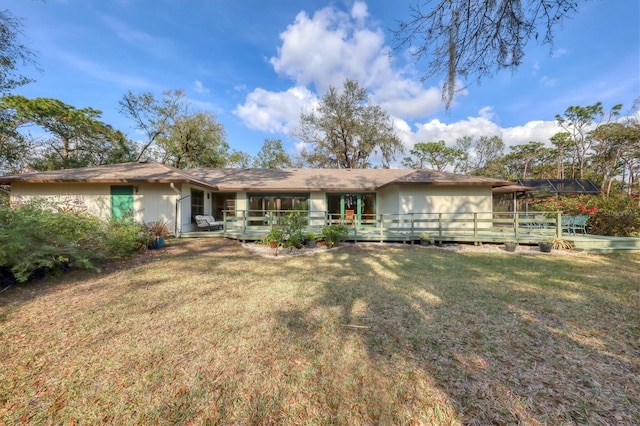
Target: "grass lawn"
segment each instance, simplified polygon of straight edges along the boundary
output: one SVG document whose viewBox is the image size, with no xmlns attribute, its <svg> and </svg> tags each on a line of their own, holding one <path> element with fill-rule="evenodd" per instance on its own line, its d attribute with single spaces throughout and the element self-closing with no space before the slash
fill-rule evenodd
<svg viewBox="0 0 640 426">
<path fill-rule="evenodd" d="M 93 424 L 305 424 L 395 424 L 501 424 L 638 424 L 640 420 L 640 254 L 555 256 L 461 253 L 407 246 L 347 246 L 309 256 L 272 259 L 253 256 L 233 241 L 203 239 L 171 241 L 166 250 L 151 252 L 133 261 L 104 268 L 101 273 L 79 271 L 0 293 L 0 424 Z"/>
</svg>

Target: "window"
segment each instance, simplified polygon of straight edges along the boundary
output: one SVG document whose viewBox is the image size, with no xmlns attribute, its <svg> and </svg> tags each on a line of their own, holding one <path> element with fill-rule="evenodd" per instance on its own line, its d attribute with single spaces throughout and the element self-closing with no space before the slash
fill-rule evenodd
<svg viewBox="0 0 640 426">
<path fill-rule="evenodd" d="M 351 217 L 355 212 L 355 218 L 358 224 L 365 225 L 374 225 L 376 217 L 375 215 L 376 211 L 375 205 L 376 201 L 375 193 L 339 193 L 337 194 L 327 194 L 327 209 L 331 222 L 336 223 L 342 223 L 346 221 L 352 222 L 353 218 Z"/>
<path fill-rule="evenodd" d="M 223 220 L 224 215 L 222 211 L 227 211 L 227 214 L 235 214 L 236 193 L 212 193 L 212 209 L 213 215 L 216 220 Z"/>
<path fill-rule="evenodd" d="M 192 189 L 191 192 L 191 213 L 192 223 L 195 223 L 195 215 L 204 215 L 204 191 L 200 190 Z"/>
<path fill-rule="evenodd" d="M 309 207 L 309 194 L 280 194 L 276 195 L 258 194 L 249 194 L 249 208 L 251 211 L 251 215 L 264 215 L 266 212 L 273 211 L 280 215 L 282 211 L 289 211 L 293 210 L 300 211 L 308 211 Z"/>
</svg>

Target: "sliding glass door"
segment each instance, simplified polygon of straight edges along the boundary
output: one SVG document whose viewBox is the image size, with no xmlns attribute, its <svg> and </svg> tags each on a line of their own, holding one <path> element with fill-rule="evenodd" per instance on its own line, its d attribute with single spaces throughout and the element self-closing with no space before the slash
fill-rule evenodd
<svg viewBox="0 0 640 426">
<path fill-rule="evenodd" d="M 354 224 L 365 225 L 375 225 L 375 193 L 331 193 L 327 195 L 327 209 L 331 223 L 344 223 L 348 225 Z"/>
</svg>

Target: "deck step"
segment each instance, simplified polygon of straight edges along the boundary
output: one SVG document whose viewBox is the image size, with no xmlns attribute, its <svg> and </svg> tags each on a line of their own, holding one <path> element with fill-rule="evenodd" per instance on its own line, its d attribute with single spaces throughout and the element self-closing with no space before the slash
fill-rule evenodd
<svg viewBox="0 0 640 426">
<path fill-rule="evenodd" d="M 573 241 L 576 249 L 592 252 L 604 253 L 618 251 L 640 251 L 640 238 L 624 237 L 613 237 L 597 236 L 584 236 L 576 237 L 572 239 L 568 238 L 568 239 Z"/>
</svg>

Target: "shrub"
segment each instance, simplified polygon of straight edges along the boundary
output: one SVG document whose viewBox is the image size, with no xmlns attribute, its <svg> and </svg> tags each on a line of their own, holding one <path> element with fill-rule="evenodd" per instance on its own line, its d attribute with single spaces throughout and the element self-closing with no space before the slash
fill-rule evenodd
<svg viewBox="0 0 640 426">
<path fill-rule="evenodd" d="M 532 205 L 536 210 L 549 211 L 559 211 L 567 215 L 585 215 L 589 216 L 587 223 L 589 233 L 601 235 L 620 236 L 634 236 L 640 234 L 640 207 L 637 199 L 624 194 L 617 193 L 608 195 L 582 195 L 556 198 L 547 198 L 534 201 Z"/>
<path fill-rule="evenodd" d="M 119 219 L 112 219 L 106 223 L 106 257 L 113 259 L 119 259 L 129 257 L 132 253 L 146 249 L 151 239 L 151 235 L 148 229 L 144 225 L 138 224 L 129 218 L 125 218 Z"/>
<path fill-rule="evenodd" d="M 281 238 L 280 242 L 282 246 L 287 248 L 300 247 L 304 239 L 304 231 L 307 220 L 300 212 L 290 212 L 280 218 L 279 223 L 278 230 L 281 234 Z"/>
<path fill-rule="evenodd" d="M 21 205 L 13 209 L 0 206 L 0 240 L 4 242 L 4 247 L 0 254 L 0 266 L 9 267 L 18 282 L 26 282 L 33 274 L 70 267 L 91 268 L 94 260 L 104 257 L 104 252 L 101 248 L 100 243 L 104 236 L 104 228 L 100 220 L 85 213 L 61 213 L 45 203 L 38 201 Z"/>
<path fill-rule="evenodd" d="M 39 200 L 35 200 L 14 206 L 0 205 L 0 241 L 4 242 L 0 250 L 0 266 L 3 283 L 20 282 L 55 271 L 73 268 L 96 268 L 96 262 L 105 259 L 123 257 L 146 246 L 147 235 L 142 226 L 134 224 L 132 220 L 124 220 L 105 222 L 89 214 L 76 202 L 72 203 L 73 208 L 69 208 L 69 203 L 55 203 Z"/>
<path fill-rule="evenodd" d="M 327 246 L 331 248 L 341 241 L 347 236 L 349 232 L 348 228 L 344 225 L 325 225 L 322 229 L 322 234 L 326 242 Z"/>
</svg>

